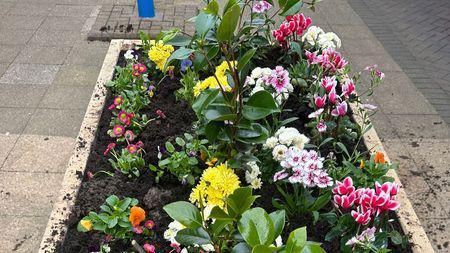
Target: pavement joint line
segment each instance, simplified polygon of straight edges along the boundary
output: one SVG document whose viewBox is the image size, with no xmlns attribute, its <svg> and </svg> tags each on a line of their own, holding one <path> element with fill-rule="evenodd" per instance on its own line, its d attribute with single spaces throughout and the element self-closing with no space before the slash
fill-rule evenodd
<svg viewBox="0 0 450 253">
<path fill-rule="evenodd" d="M 87 35 L 92 28 L 93 24 L 94 25 L 98 15 L 100 12 L 102 6 L 100 5 L 96 5 L 94 9 L 91 12 L 89 16 L 86 20 L 81 30 L 81 34 L 83 35 Z"/>
<path fill-rule="evenodd" d="M 63 174 L 66 172 L 62 172 L 46 171 L 34 171 L 18 170 L 1 170 L 0 173 L 22 173 L 39 174 Z M 42 136 L 44 136 L 43 134 Z"/>
</svg>

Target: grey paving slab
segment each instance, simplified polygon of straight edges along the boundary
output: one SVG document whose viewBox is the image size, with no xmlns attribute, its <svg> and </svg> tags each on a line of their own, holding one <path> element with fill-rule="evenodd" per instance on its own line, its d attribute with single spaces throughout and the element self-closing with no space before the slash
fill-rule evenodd
<svg viewBox="0 0 450 253">
<path fill-rule="evenodd" d="M 12 107 L 29 108 L 33 108 L 37 107 L 47 90 L 49 86 L 41 85 L 19 84 L 10 85 L 12 84 L 0 84 L 0 100 L 4 106 Z"/>
<path fill-rule="evenodd" d="M 14 6 L 15 2 L 10 2 L 6 1 L 4 2 L 0 2 L 0 14 L 5 14 Z"/>
<path fill-rule="evenodd" d="M 30 216 L 47 216 L 53 205 L 53 201 L 59 192 L 54 189 L 59 189 L 63 177 L 63 173 L 34 173 L 12 172 L 0 172 L 0 188 L 3 196 L 0 200 L 0 211 L 3 215 Z"/>
<path fill-rule="evenodd" d="M 34 34 L 34 30 L 18 30 L 4 29 L 0 28 L 0 34 L 2 34 L 2 36 L 0 36 L 0 44 L 5 45 L 25 45 L 30 39 L 33 35 Z"/>
<path fill-rule="evenodd" d="M 74 144 L 74 138 L 54 136 L 32 135 L 25 134 L 20 136 L 14 148 L 10 153 L 3 165 L 1 172 L 6 172 L 29 173 L 29 172 L 46 174 L 53 173 L 64 173 L 65 171 L 68 160 L 73 150 Z"/>
<path fill-rule="evenodd" d="M 0 171 L 7 157 L 12 150 L 14 146 L 20 135 L 18 134 L 0 134 Z"/>
<path fill-rule="evenodd" d="M 61 46 L 54 46 L 50 47 L 30 45 L 22 50 L 16 58 L 14 62 L 21 63 L 45 64 L 51 64 L 55 65 L 58 64 L 62 64 L 65 60 L 71 49 L 71 47 L 67 46 L 59 47 Z"/>
<path fill-rule="evenodd" d="M 35 109 L 29 108 L 12 108 L 0 107 L 2 114 L 2 119 L 0 122 L 0 134 L 10 133 L 13 134 L 21 134 L 23 131 Z"/>
<path fill-rule="evenodd" d="M 65 109 L 36 109 L 32 117 L 26 127 L 24 131 L 25 134 L 47 135 L 56 136 L 76 137 L 79 131 L 80 126 L 85 114 L 85 109 L 75 109 L 71 110 Z"/>
<path fill-rule="evenodd" d="M 13 6 L 8 12 L 8 14 L 13 15 L 36 16 L 47 16 L 53 8 L 55 4 L 47 3 L 27 3 L 19 2 Z"/>
<path fill-rule="evenodd" d="M 33 36 L 30 40 L 30 44 L 40 45 L 45 46 L 71 46 L 77 42 L 78 41 L 83 40 L 83 38 L 80 33 L 81 32 L 75 31 L 60 31 L 56 32 L 52 31 L 38 30 Z"/>
<path fill-rule="evenodd" d="M 2 29 L 15 29 L 13 30 L 20 29 L 33 30 L 38 29 L 45 17 L 41 16 L 34 16 L 14 15 L 3 15 L 1 18 Z"/>
<path fill-rule="evenodd" d="M 63 4 L 57 4 L 51 11 L 49 15 L 50 16 L 74 17 L 88 17 L 91 13 L 94 8 L 94 6 L 87 5 L 83 5 Z"/>
<path fill-rule="evenodd" d="M 0 221 L 3 225 L 0 229 L 0 243 L 2 247 L 3 252 L 9 252 L 26 253 L 35 252 L 39 245 L 45 227 L 47 222 L 48 216 L 39 216 L 19 217 L 16 215 L 8 215 L 6 216 L 0 216 Z"/>
<path fill-rule="evenodd" d="M 68 57 L 66 58 L 65 63 L 69 65 L 74 65 L 95 66 L 101 66 L 103 62 L 105 53 L 108 49 L 109 45 L 108 43 L 100 42 L 83 42 L 74 46 L 71 51 Z"/>
<path fill-rule="evenodd" d="M 422 224 L 424 227 L 430 240 L 433 244 L 433 247 L 436 252 L 447 252 L 450 248 L 450 221 L 449 219 L 438 219 L 426 218 L 422 220 Z"/>
<path fill-rule="evenodd" d="M 414 115 L 410 114 L 402 115 L 393 115 L 386 115 L 384 121 L 388 124 L 390 128 L 395 129 L 397 134 L 396 138 L 400 138 L 410 140 L 422 140 L 426 139 L 441 140 L 450 139 L 450 131 L 447 124 L 443 120 L 439 115 Z"/>
<path fill-rule="evenodd" d="M 13 62 L 16 57 L 25 46 L 21 45 L 9 45 L 1 44 L 0 47 L 0 63 L 9 63 Z"/>
<path fill-rule="evenodd" d="M 82 28 L 85 22 L 85 18 L 81 17 L 65 17 L 47 16 L 40 27 L 40 30 L 45 31 L 81 31 Z"/>
<path fill-rule="evenodd" d="M 53 81 L 60 67 L 57 65 L 32 64 L 24 64 L 19 63 L 10 65 L 8 69 L 4 75 L 0 79 L 0 83 L 15 84 L 15 83 L 36 84 L 51 84 Z"/>
<path fill-rule="evenodd" d="M 9 66 L 9 64 L 5 63 L 0 63 L 0 77 L 5 73 Z"/>
<path fill-rule="evenodd" d="M 81 86 L 59 86 L 50 88 L 40 103 L 38 107 L 40 108 L 63 109 L 86 109 L 93 91 L 91 87 Z"/>
<path fill-rule="evenodd" d="M 76 86 L 84 86 L 93 87 L 95 84 L 100 70 L 100 66 L 94 66 L 72 65 L 63 65 L 60 69 L 55 79 L 55 84 L 65 86 L 71 85 Z"/>
</svg>

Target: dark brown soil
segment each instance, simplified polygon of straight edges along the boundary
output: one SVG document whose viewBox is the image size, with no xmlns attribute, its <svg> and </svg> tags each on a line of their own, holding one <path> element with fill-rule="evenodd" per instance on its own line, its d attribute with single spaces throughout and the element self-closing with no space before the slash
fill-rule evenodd
<svg viewBox="0 0 450 253">
<path fill-rule="evenodd" d="M 67 223 L 69 227 L 64 243 L 58 246 L 57 252 L 67 253 L 78 252 L 88 252 L 98 250 L 98 246 L 104 238 L 95 232 L 85 233 L 77 232 L 76 227 L 79 220 L 91 211 L 99 211 L 99 206 L 103 204 L 106 198 L 113 194 L 119 197 L 131 197 L 139 199 L 139 205 L 145 209 L 149 218 L 155 221 L 156 238 L 150 242 L 157 246 L 158 252 L 170 252 L 169 244 L 163 237 L 163 233 L 171 221 L 162 209 L 164 205 L 177 200 L 187 200 L 190 192 L 190 187 L 181 185 L 179 181 L 166 173 L 159 184 L 154 183 L 154 174 L 149 170 L 144 170 L 139 178 L 132 180 L 124 176 L 120 172 L 116 172 L 114 177 L 102 175 L 90 180 L 84 179 L 77 197 L 74 211 Z M 172 80 L 168 79 L 161 84 L 150 106 L 141 112 L 153 117 L 157 109 L 161 109 L 168 118 L 150 123 L 138 137 L 144 144 L 146 164 L 157 164 L 157 146 L 163 146 L 168 139 L 191 131 L 192 123 L 196 120 L 196 116 L 188 104 L 183 101 L 176 101 L 174 91 L 180 87 L 178 79 Z M 106 134 L 110 126 L 111 111 L 105 109 L 102 115 L 96 140 L 86 169 L 94 173 L 102 170 L 109 171 L 113 170 L 103 152 L 108 144 L 114 140 Z M 291 231 L 301 226 L 308 226 L 309 240 L 324 242 L 324 238 L 330 227 L 323 222 L 313 225 L 310 217 L 296 217 L 290 219 L 285 230 L 286 234 Z M 293 110 L 283 117 L 301 117 L 292 125 L 301 131 L 305 129 L 304 123 L 310 110 L 304 107 L 299 107 L 299 103 L 293 99 L 285 106 Z M 265 184 L 263 188 L 254 193 L 263 196 L 278 196 L 279 194 L 273 185 Z M 119 240 L 109 243 L 113 252 L 123 252 L 130 249 L 130 243 L 124 243 Z M 262 197 L 257 200 L 255 205 L 263 207 L 269 212 L 274 211 L 270 197 Z M 339 252 L 339 243 L 337 240 L 330 243 L 325 241 L 322 246 L 328 252 Z M 136 236 L 136 240 L 141 243 L 150 241 L 142 236 Z M 112 98 L 108 97 L 107 106 L 112 102 Z M 124 60 L 120 59 L 118 64 L 122 65 Z M 393 252 L 407 252 L 409 251 L 396 250 Z"/>
</svg>

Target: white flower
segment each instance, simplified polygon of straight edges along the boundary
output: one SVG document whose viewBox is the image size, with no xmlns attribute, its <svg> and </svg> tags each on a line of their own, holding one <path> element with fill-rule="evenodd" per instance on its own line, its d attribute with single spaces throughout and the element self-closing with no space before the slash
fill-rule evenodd
<svg viewBox="0 0 450 253">
<path fill-rule="evenodd" d="M 262 182 L 260 178 L 255 178 L 251 183 L 252 190 L 253 189 L 260 189 L 262 186 Z"/>
<path fill-rule="evenodd" d="M 292 144 L 296 146 L 296 147 L 300 149 L 304 149 L 304 145 L 308 143 L 310 139 L 304 135 L 303 134 L 299 134 L 293 138 Z"/>
<path fill-rule="evenodd" d="M 281 247 L 283 245 L 282 238 L 283 237 L 279 236 L 275 239 L 275 243 L 276 247 Z"/>
<path fill-rule="evenodd" d="M 259 91 L 264 90 L 264 88 L 260 85 L 256 84 L 256 85 L 252 90 L 250 93 L 250 95 L 252 95 Z"/>
<path fill-rule="evenodd" d="M 258 79 L 258 78 L 262 77 L 263 71 L 263 69 L 259 67 L 258 67 L 254 69 L 253 69 L 251 73 L 250 77 L 254 79 Z"/>
<path fill-rule="evenodd" d="M 288 148 L 284 145 L 279 145 L 275 146 L 272 152 L 273 158 L 277 161 L 281 161 L 285 158 L 285 154 Z"/>
<path fill-rule="evenodd" d="M 276 137 L 272 137 L 268 138 L 263 146 L 264 148 L 273 149 L 278 143 L 278 138 Z"/>
<path fill-rule="evenodd" d="M 335 33 L 331 32 L 327 32 L 327 33 L 320 34 L 318 38 L 318 43 L 322 49 L 331 48 L 336 49 L 341 47 L 341 41 L 337 35 Z"/>
<path fill-rule="evenodd" d="M 134 59 L 136 59 L 137 61 L 138 57 L 138 56 L 133 54 L 134 51 L 131 48 L 129 51 L 128 49 L 124 55 L 125 59 L 129 60 Z"/>
<path fill-rule="evenodd" d="M 185 228 L 186 227 L 177 221 L 173 221 L 168 225 L 168 229 L 164 232 L 164 238 L 172 243 L 174 243 L 178 244 L 178 243 L 175 239 L 176 236 L 178 232 L 179 231 Z"/>
<path fill-rule="evenodd" d="M 302 38 L 302 42 L 306 42 L 305 41 L 312 46 L 314 46 L 316 43 L 320 34 L 322 34 L 325 32 L 319 27 L 315 26 L 311 26 L 303 36 Z"/>
<path fill-rule="evenodd" d="M 188 252 L 187 248 L 183 248 L 180 253 L 188 253 Z"/>
<path fill-rule="evenodd" d="M 294 128 L 285 128 L 284 130 L 278 137 L 280 143 L 285 145 L 290 146 L 291 145 L 293 140 L 296 136 L 300 134 L 298 130 Z"/>
<path fill-rule="evenodd" d="M 204 250 L 208 252 L 214 252 L 214 250 L 215 250 L 213 245 L 211 244 L 206 244 L 201 246 L 203 249 Z"/>
</svg>

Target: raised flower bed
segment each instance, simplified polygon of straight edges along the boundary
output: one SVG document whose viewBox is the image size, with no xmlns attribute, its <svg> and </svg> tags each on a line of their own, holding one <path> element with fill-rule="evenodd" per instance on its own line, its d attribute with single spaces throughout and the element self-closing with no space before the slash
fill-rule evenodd
<svg viewBox="0 0 450 253">
<path fill-rule="evenodd" d="M 154 43 L 144 36 L 142 41 L 116 40 L 112 41 L 78 137 L 78 141 L 64 178 L 62 195 L 53 209 L 39 252 L 206 252 L 384 252 L 388 248 L 395 252 L 433 252 L 429 242 L 377 136 L 368 119 L 370 105 L 362 104 L 354 88 L 361 86 L 358 76 L 349 77 L 349 65 L 337 51 L 340 46 L 339 37 L 311 25 L 311 20 L 298 12 L 301 6 L 290 2 L 281 4 L 282 8 L 274 13 L 290 14 L 282 25 L 276 27 L 265 12 L 273 6 L 269 2 L 248 1 L 240 6 L 231 1 L 219 12 L 217 3 L 213 0 L 196 19 L 197 31 L 193 38 L 176 30 L 163 33 Z M 376 67 L 369 67 L 365 72 L 371 79 L 367 93 L 381 82 L 383 75 Z M 241 8 L 252 8 L 251 23 L 240 21 Z M 367 92 L 361 88 L 360 95 Z"/>
</svg>

